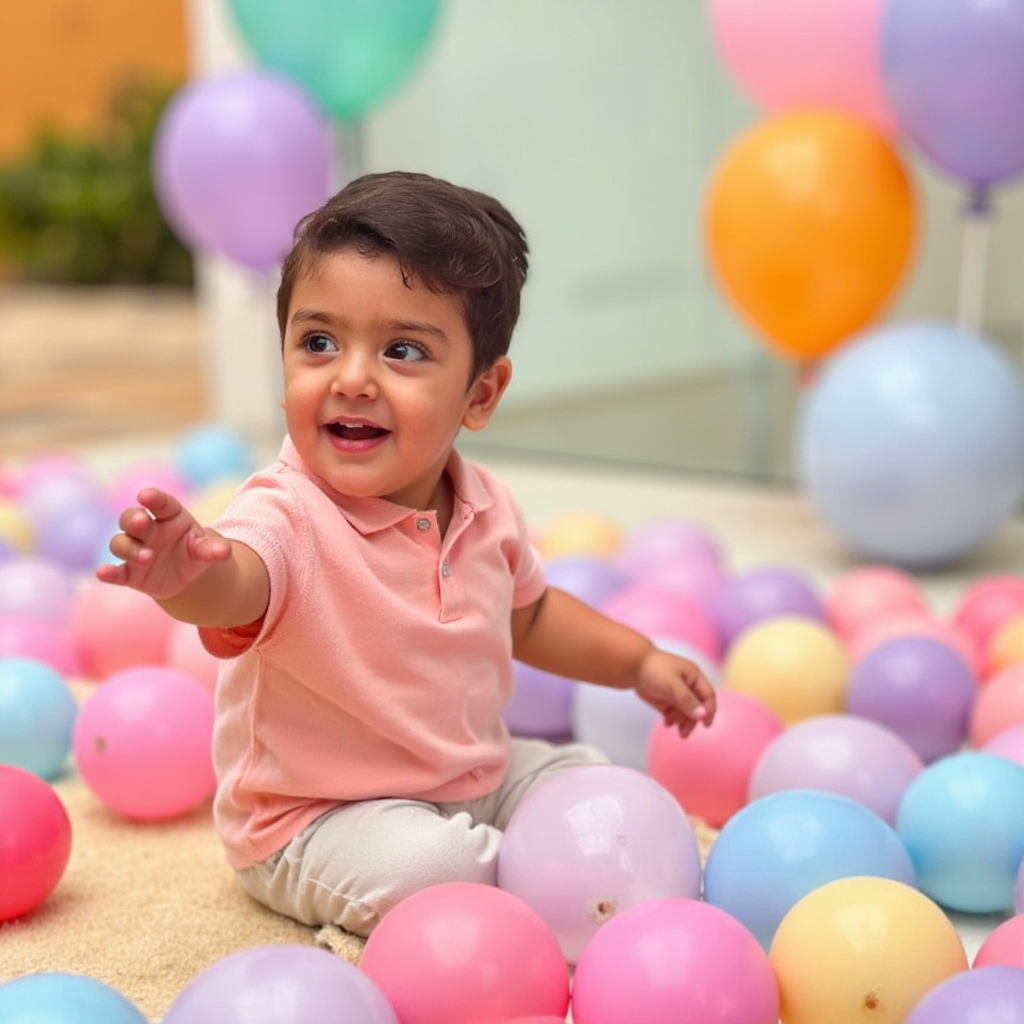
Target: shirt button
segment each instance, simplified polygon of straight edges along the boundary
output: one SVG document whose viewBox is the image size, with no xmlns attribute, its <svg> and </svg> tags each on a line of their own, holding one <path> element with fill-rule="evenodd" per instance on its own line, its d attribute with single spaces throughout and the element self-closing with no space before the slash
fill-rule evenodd
<svg viewBox="0 0 1024 1024">
<path fill-rule="evenodd" d="M 419 518 L 416 523 L 418 530 L 425 531 L 429 529 L 431 525 L 429 519 L 425 518 Z"/>
<path fill-rule="evenodd" d="M 449 563 L 446 561 L 441 564 L 441 574 L 444 579 L 448 579 L 451 574 Z"/>
</svg>

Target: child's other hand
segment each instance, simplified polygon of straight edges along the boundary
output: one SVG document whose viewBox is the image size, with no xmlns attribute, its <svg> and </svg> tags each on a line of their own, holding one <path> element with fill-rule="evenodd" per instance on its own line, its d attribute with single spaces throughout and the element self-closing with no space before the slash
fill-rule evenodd
<svg viewBox="0 0 1024 1024">
<path fill-rule="evenodd" d="M 211 564 L 229 559 L 232 551 L 230 542 L 209 528 L 203 528 L 175 497 L 154 487 L 139 492 L 140 506 L 126 510 L 119 519 L 120 532 L 112 538 L 108 550 L 124 564 L 98 566 L 96 577 L 104 583 L 131 587 L 157 600 L 173 598 L 207 570 Z"/>
<path fill-rule="evenodd" d="M 715 716 L 716 698 L 714 689 L 701 670 L 695 663 L 665 651 L 653 649 L 645 657 L 638 670 L 634 688 L 641 698 L 661 713 L 666 725 L 678 727 L 681 737 L 688 737 L 699 722 L 710 727 Z"/>
</svg>

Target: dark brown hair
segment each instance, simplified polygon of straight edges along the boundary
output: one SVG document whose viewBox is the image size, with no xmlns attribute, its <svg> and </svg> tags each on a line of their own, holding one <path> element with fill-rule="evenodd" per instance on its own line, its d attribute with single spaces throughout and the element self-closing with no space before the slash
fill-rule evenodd
<svg viewBox="0 0 1024 1024">
<path fill-rule="evenodd" d="M 362 176 L 352 181 L 320 208 L 300 221 L 295 234 L 295 244 L 284 261 L 277 297 L 277 317 L 282 340 L 285 334 L 289 305 L 297 278 L 314 270 L 320 256 L 348 249 L 370 256 L 390 254 L 397 258 L 407 286 L 414 278 L 433 291 L 461 295 L 467 328 L 474 344 L 473 377 L 507 352 L 520 309 L 520 294 L 528 272 L 528 248 L 524 231 L 506 208 L 491 196 L 421 173 L 389 172 Z"/>
</svg>

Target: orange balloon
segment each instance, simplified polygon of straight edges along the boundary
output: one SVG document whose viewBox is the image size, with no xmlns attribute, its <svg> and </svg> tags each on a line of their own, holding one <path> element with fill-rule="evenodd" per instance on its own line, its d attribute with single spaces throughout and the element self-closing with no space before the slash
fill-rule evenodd
<svg viewBox="0 0 1024 1024">
<path fill-rule="evenodd" d="M 870 323 L 890 300 L 909 262 L 915 238 L 917 218 L 915 196 L 907 171 L 891 143 L 864 122 L 840 112 L 808 110 L 768 117 L 741 136 L 723 155 L 712 177 L 706 203 L 705 242 L 716 276 L 729 299 L 774 349 L 787 356 L 803 359 L 821 356 Z"/>
</svg>

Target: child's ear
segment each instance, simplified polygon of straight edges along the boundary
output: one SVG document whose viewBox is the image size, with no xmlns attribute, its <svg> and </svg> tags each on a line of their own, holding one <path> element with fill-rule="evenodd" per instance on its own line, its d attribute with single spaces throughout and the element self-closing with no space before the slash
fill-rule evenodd
<svg viewBox="0 0 1024 1024">
<path fill-rule="evenodd" d="M 491 417 L 511 379 L 512 367 L 510 360 L 505 356 L 501 356 L 481 373 L 471 385 L 469 391 L 469 401 L 461 423 L 469 430 L 480 430 L 485 426 Z"/>
</svg>

